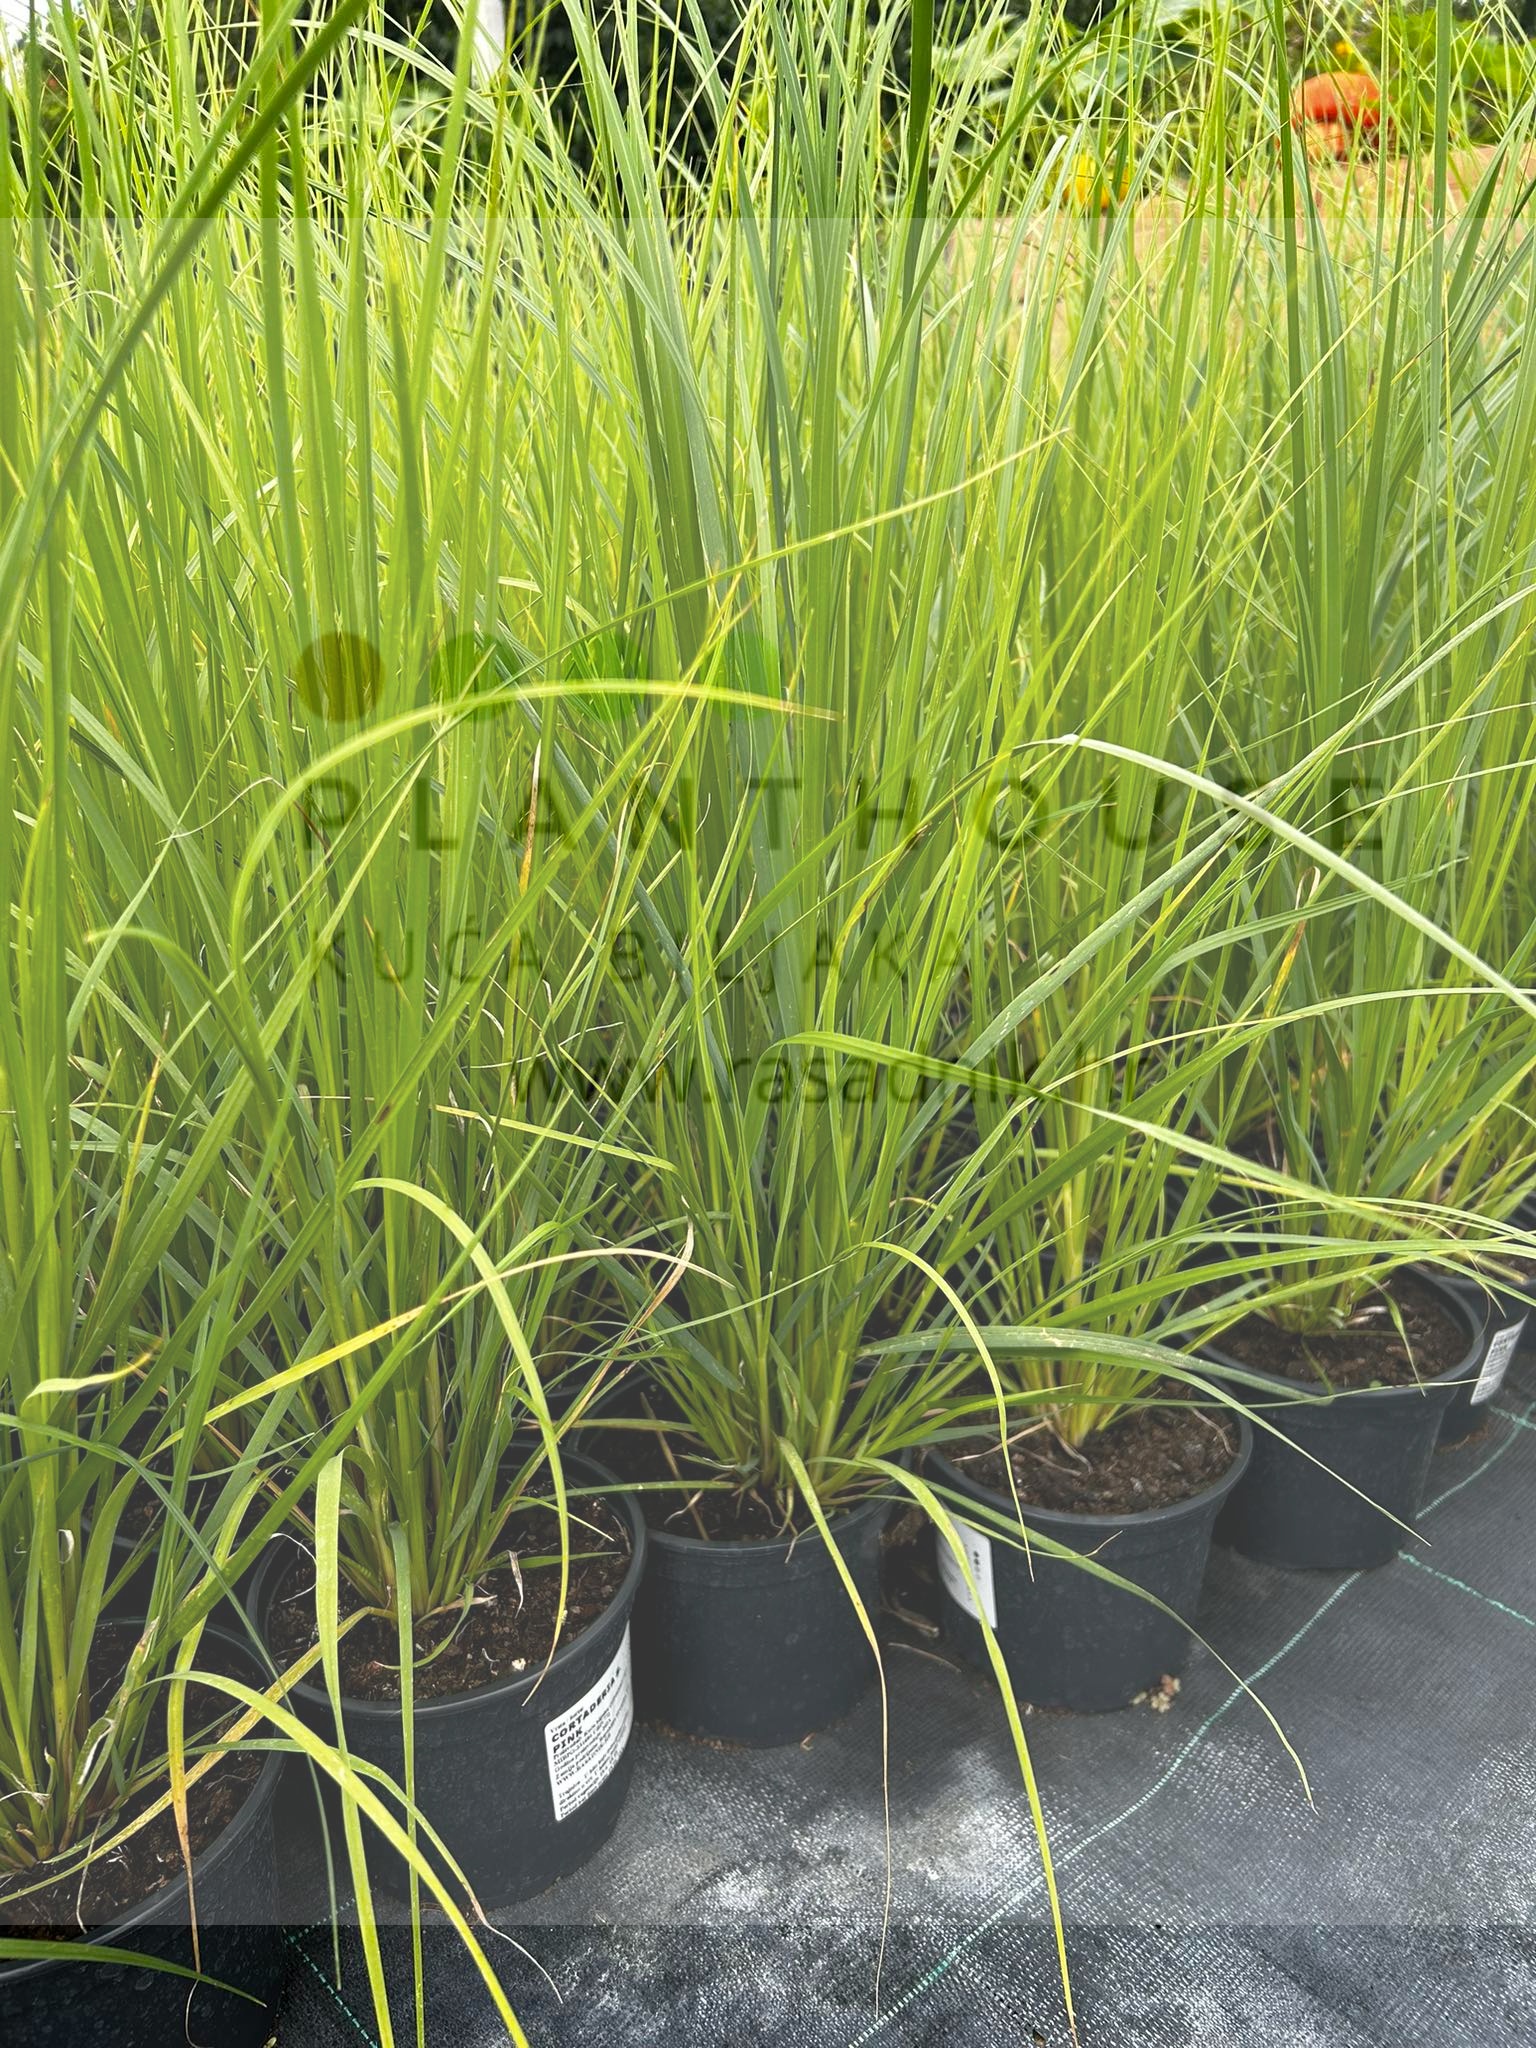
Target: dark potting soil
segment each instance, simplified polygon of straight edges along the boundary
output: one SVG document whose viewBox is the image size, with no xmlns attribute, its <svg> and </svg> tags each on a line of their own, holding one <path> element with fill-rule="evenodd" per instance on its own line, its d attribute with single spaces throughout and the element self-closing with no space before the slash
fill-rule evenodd
<svg viewBox="0 0 1536 2048">
<path fill-rule="evenodd" d="M 615 1432 L 616 1451 L 605 1444 L 602 1452 L 620 1475 L 639 1486 L 660 1488 L 635 1493 L 649 1527 L 675 1534 L 721 1541 L 770 1541 L 794 1534 L 796 1523 L 786 1519 L 783 1508 L 757 1489 L 721 1489 L 718 1483 L 718 1468 L 695 1456 L 682 1446 L 671 1446 L 671 1462 L 659 1436 L 641 1431 Z"/>
<path fill-rule="evenodd" d="M 145 1480 L 135 1482 L 116 1525 L 119 1536 L 135 1543 L 159 1524 L 165 1513 L 165 1504 L 160 1494 Z M 195 1519 L 194 1503 L 200 1486 L 212 1486 L 222 1475 L 193 1473 L 190 1485 L 190 1499 L 183 1507 L 183 1511 Z M 161 1473 L 162 1483 L 169 1485 L 169 1473 Z"/>
<path fill-rule="evenodd" d="M 1227 1472 L 1238 1450 L 1239 1432 L 1233 1419 L 1169 1394 L 1167 1404 L 1139 1409 L 1096 1431 L 1074 1452 L 1044 1428 L 1032 1430 L 1010 1444 L 1010 1461 L 1019 1498 L 1025 1505 L 1067 1513 L 1122 1514 L 1172 1505 L 1200 1493 Z M 1007 1497 L 1009 1484 L 1001 1447 L 980 1439 L 947 1454 L 976 1483 Z"/>
<path fill-rule="evenodd" d="M 1239 1363 L 1291 1380 L 1340 1388 L 1411 1385 L 1453 1370 L 1467 1354 L 1468 1340 L 1462 1324 L 1427 1287 L 1406 1273 L 1393 1276 L 1358 1308 L 1348 1325 L 1339 1331 L 1303 1334 L 1284 1330 L 1259 1313 L 1251 1314 L 1217 1338 L 1215 1347 Z M 1388 1292 L 1402 1322 L 1401 1334 L 1385 1297 Z"/>
<path fill-rule="evenodd" d="M 162 1493 L 146 1478 L 137 1478 L 129 1493 L 117 1525 L 120 1536 L 135 1540 L 159 1525 L 166 1511 Z M 196 1503 L 205 1492 L 210 1493 L 229 1476 L 225 1471 L 195 1469 L 189 1476 L 187 1494 L 182 1504 L 184 1512 L 196 1521 Z M 172 1462 L 169 1456 L 157 1455 L 150 1463 L 150 1470 L 165 1491 L 171 1490 Z"/>
<path fill-rule="evenodd" d="M 808 1512 L 786 1517 L 783 1509 L 756 1490 L 726 1491 L 711 1490 L 679 1496 L 641 1495 L 643 1511 L 650 1526 L 674 1533 L 724 1542 L 766 1542 L 783 1539 L 815 1526 Z"/>
<path fill-rule="evenodd" d="M 16 1896 L 42 1873 L 0 1877 L 0 1926 L 13 1937 L 68 1941 L 120 1919 L 185 1870 L 185 1862 L 173 1812 L 167 1811 L 113 1850 L 39 1890 Z M 266 1757 L 260 1752 L 234 1752 L 222 1758 L 188 1793 L 188 1831 L 193 1858 L 203 1852 L 233 1822 L 261 1774 Z M 194 1684 L 186 1689 L 185 1727 L 189 1769 L 201 1759 L 214 1735 L 237 1714 L 226 1695 Z M 135 1637 L 131 1629 L 100 1632 L 91 1655 L 92 1700 L 99 1710 L 109 1702 Z M 164 1792 L 165 1774 L 156 1772 L 148 1789 L 123 1809 L 104 1808 L 95 1831 L 99 1839 L 109 1839 Z M 156 1704 L 142 1753 L 146 1759 L 163 1757 L 167 1743 L 164 1704 Z M 204 1669 L 216 1670 L 229 1661 L 229 1674 L 250 1679 L 249 1667 L 219 1655 L 218 1645 L 204 1643 L 198 1658 Z M 67 1855 L 70 1866 L 76 1865 L 81 1842 Z"/>
<path fill-rule="evenodd" d="M 620 1477 L 641 1489 L 634 1494 L 649 1527 L 672 1534 L 723 1542 L 769 1542 L 814 1531 L 814 1518 L 799 1501 L 787 1516 L 783 1504 L 756 1488 L 720 1487 L 720 1468 L 672 1440 L 664 1450 L 660 1436 L 649 1429 L 608 1431 L 594 1452 Z M 860 1503 L 840 1498 L 828 1513 L 828 1519 Z"/>
<path fill-rule="evenodd" d="M 164 1499 L 149 1478 L 140 1476 L 135 1478 L 118 1519 L 116 1532 L 120 1540 L 135 1542 L 159 1524 L 165 1512 Z M 128 1458 L 138 1461 L 165 1489 L 169 1488 L 174 1466 L 173 1454 L 162 1447 L 146 1457 L 150 1445 L 165 1424 L 162 1417 L 141 1418 L 124 1432 L 116 1448 Z M 195 1470 L 190 1478 L 194 1491 L 202 1484 L 212 1482 L 223 1475 Z"/>
<path fill-rule="evenodd" d="M 163 1512 L 163 1503 L 153 1487 L 142 1478 L 136 1478 L 118 1519 L 117 1530 L 120 1539 L 136 1540 L 158 1522 Z M 122 1434 L 116 1447 L 129 1458 L 142 1462 L 160 1424 L 157 1418 L 141 1417 Z M 172 1460 L 162 1450 L 149 1459 L 149 1468 L 155 1471 L 163 1481 L 169 1478 Z"/>
<path fill-rule="evenodd" d="M 559 1600 L 559 1525 L 552 1510 L 524 1509 L 507 1525 L 506 1547 L 518 1560 L 482 1574 L 467 1615 L 460 1606 L 423 1618 L 416 1626 L 414 1696 L 418 1701 L 456 1696 L 539 1669 L 554 1646 Z M 570 1643 L 604 1613 L 623 1584 L 632 1548 L 622 1519 L 602 1497 L 571 1496 L 571 1560 L 561 1644 Z M 340 1643 L 340 1676 L 344 1697 L 382 1703 L 400 1699 L 398 1630 L 394 1620 L 369 1617 L 355 1624 Z M 297 1557 L 277 1589 L 267 1623 L 268 1645 L 280 1666 L 291 1663 L 316 1643 L 312 1564 Z M 339 1604 L 343 1620 L 368 1604 L 342 1579 Z"/>
<path fill-rule="evenodd" d="M 146 1534 L 159 1522 L 164 1511 L 164 1504 L 158 1495 L 146 1482 L 138 1481 L 132 1490 L 119 1518 L 117 1528 L 120 1537 L 133 1541 Z"/>
</svg>

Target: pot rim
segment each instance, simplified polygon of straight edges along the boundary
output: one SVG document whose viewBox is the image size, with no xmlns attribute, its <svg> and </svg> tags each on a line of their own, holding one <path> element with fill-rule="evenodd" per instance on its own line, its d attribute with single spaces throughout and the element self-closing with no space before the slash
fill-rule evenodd
<svg viewBox="0 0 1536 2048">
<path fill-rule="evenodd" d="M 161 1883 L 139 1903 L 119 1917 L 55 1945 L 58 1952 L 16 1962 L 0 1962 L 0 1986 L 8 1987 L 80 1963 L 70 1952 L 76 1943 L 116 1947 L 120 1937 L 155 1923 L 155 1916 L 168 1898 L 185 1886 L 185 1872 Z M 288 1760 L 286 1751 L 269 1750 L 241 1805 L 226 1826 L 192 1859 L 193 1887 L 257 1826 L 275 1794 L 276 1784 Z M 249 1659 L 255 1679 L 264 1684 L 269 1677 L 250 1641 L 227 1628 L 210 1624 L 204 1632 L 238 1649 Z M 107 1627 L 129 1629 L 143 1624 L 139 1617 L 106 1618 Z M 138 1965 L 123 1964 L 107 1967 L 130 1968 Z M 142 1965 L 152 1967 L 152 1958 Z"/>
<path fill-rule="evenodd" d="M 1468 1348 L 1457 1364 L 1436 1375 L 1395 1385 L 1349 1388 L 1312 1392 L 1308 1383 L 1250 1366 L 1213 1344 L 1200 1345 L 1197 1356 L 1232 1368 L 1267 1386 L 1299 1394 L 1297 1405 L 1312 1409 L 1331 1409 L 1343 1402 L 1370 1401 L 1381 1403 L 1404 1398 L 1421 1398 L 1426 1390 L 1475 1380 L 1481 1362 L 1489 1326 L 1487 1320 L 1479 1321 L 1470 1305 L 1457 1295 L 1447 1276 L 1422 1266 L 1402 1268 L 1437 1297 L 1471 1335 Z"/>
<path fill-rule="evenodd" d="M 1253 1453 L 1254 1434 L 1247 1416 L 1228 1409 L 1238 1423 L 1239 1445 L 1229 1464 L 1219 1476 L 1196 1493 L 1160 1506 L 1114 1512 L 1062 1510 L 1022 1503 L 1026 1523 L 1058 1524 L 1065 1528 L 1105 1532 L 1133 1528 L 1148 1528 L 1179 1519 L 1223 1498 L 1241 1480 Z M 961 1488 L 1012 1511 L 1014 1504 L 1011 1496 L 979 1483 L 959 1468 L 945 1452 L 932 1445 L 926 1455 Z"/>
<path fill-rule="evenodd" d="M 761 1539 L 745 1538 L 713 1539 L 648 1526 L 648 1539 L 662 1550 L 705 1556 L 787 1557 L 798 1547 L 825 1544 L 820 1530 L 815 1525 L 787 1536 Z M 833 1534 L 852 1528 L 881 1509 L 888 1510 L 900 1503 L 900 1495 L 876 1490 L 827 1518 Z M 882 1477 L 880 1485 L 889 1484 Z"/>
<path fill-rule="evenodd" d="M 1500 1282 L 1472 1277 L 1447 1271 L 1441 1277 L 1444 1285 L 1464 1299 L 1475 1315 L 1479 1304 L 1485 1308 L 1484 1335 L 1488 1337 L 1525 1322 L 1536 1311 L 1536 1307 Z"/>
<path fill-rule="evenodd" d="M 455 1711 L 502 1697 L 517 1705 L 523 1703 L 514 1696 L 531 1694 L 536 1685 L 555 1680 L 577 1653 L 620 1615 L 626 1620 L 645 1567 L 648 1531 L 632 1497 L 621 1488 L 615 1474 L 584 1452 L 570 1451 L 561 1458 L 563 1467 L 579 1466 L 613 1489 L 631 1529 L 631 1556 L 621 1583 L 602 1613 L 574 1635 L 562 1641 L 552 1658 L 537 1668 L 471 1689 L 413 1703 L 413 1723 L 451 1716 Z M 275 1541 L 265 1553 L 251 1597 L 252 1614 L 265 1647 L 265 1598 L 271 1589 L 279 1551 Z M 400 1721 L 401 1700 L 360 1700 L 344 1693 L 340 1700 L 345 1713 L 364 1719 Z M 289 1687 L 287 1698 L 331 1712 L 330 1693 L 302 1679 Z M 301 1555 L 308 1555 L 296 1537 L 282 1535 Z"/>
</svg>

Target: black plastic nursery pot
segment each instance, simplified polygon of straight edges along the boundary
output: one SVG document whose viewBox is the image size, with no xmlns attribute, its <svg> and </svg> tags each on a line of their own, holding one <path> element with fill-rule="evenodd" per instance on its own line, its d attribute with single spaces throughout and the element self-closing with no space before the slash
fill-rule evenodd
<svg viewBox="0 0 1536 2048">
<path fill-rule="evenodd" d="M 1204 1347 L 1203 1356 L 1247 1375 L 1239 1395 L 1273 1426 L 1255 1429 L 1253 1457 L 1218 1520 L 1215 1539 L 1258 1561 L 1293 1569 L 1367 1570 L 1390 1562 L 1408 1536 L 1423 1501 L 1442 1422 L 1458 1381 L 1476 1381 L 1483 1355 L 1483 1333 L 1474 1309 L 1439 1277 L 1418 1271 L 1414 1276 L 1461 1325 L 1467 1341 L 1461 1362 L 1433 1379 L 1414 1384 L 1347 1390 L 1319 1400 L 1297 1381 L 1242 1365 L 1215 1346 Z"/>
<path fill-rule="evenodd" d="M 123 1573 L 122 1583 L 103 1606 L 103 1615 L 115 1622 L 123 1622 L 145 1613 L 155 1580 L 158 1545 L 162 1539 L 165 1509 L 158 1501 L 150 1524 L 130 1533 L 120 1525 L 114 1532 L 110 1548 L 109 1584 Z M 260 1559 L 234 1580 L 225 1599 L 214 1611 L 235 1632 L 242 1632 L 245 1626 L 242 1610 L 260 1567 Z M 220 1475 L 194 1475 L 193 1488 L 217 1485 Z M 195 1500 L 189 1500 L 184 1511 L 196 1525 L 198 1514 Z"/>
<path fill-rule="evenodd" d="M 1446 1275 L 1445 1284 L 1484 1328 L 1485 1346 L 1475 1381 L 1454 1388 L 1441 1420 L 1438 1439 L 1441 1448 L 1459 1443 L 1483 1427 L 1488 1411 L 1487 1406 L 1499 1392 L 1509 1364 L 1521 1342 L 1530 1311 L 1527 1303 L 1518 1296 L 1500 1289 L 1487 1289 L 1463 1277 Z"/>
<path fill-rule="evenodd" d="M 630 1621 L 646 1560 L 647 1530 L 630 1496 L 610 1494 L 632 1543 L 630 1561 L 620 1588 L 600 1617 L 562 1644 L 547 1666 L 464 1693 L 416 1702 L 413 1718 L 415 1789 L 418 1811 L 442 1838 L 485 1907 L 510 1905 L 539 1894 L 586 1863 L 610 1838 L 630 1783 L 633 1712 Z M 399 1702 L 342 1699 L 346 1743 L 352 1755 L 404 1783 L 405 1751 Z M 253 1594 L 253 1611 L 262 1629 L 295 1553 L 288 1545 L 276 1545 L 264 1561 Z M 300 1682 L 290 1692 L 297 1712 L 322 1735 L 334 1735 L 335 1719 L 324 1687 Z M 398 1896 L 409 1890 L 406 1861 L 375 1839 L 369 1843 L 369 1871 Z M 589 1457 L 566 1452 L 562 1461 L 568 1483 L 616 1488 L 613 1475 Z"/>
<path fill-rule="evenodd" d="M 198 1945 L 194 1950 L 185 1877 L 169 1882 L 111 1924 L 90 1928 L 80 1941 L 130 1951 L 148 1958 L 143 1966 L 72 1959 L 69 1940 L 36 1962 L 0 1963 L 0 2041 L 8 2048 L 176 2048 L 189 2041 L 215 2048 L 261 2048 L 273 2035 L 276 2005 L 287 1974 L 288 1953 L 279 1915 L 275 1808 L 285 1757 L 270 1753 L 234 1818 L 192 1862 Z M 206 1981 L 197 1983 L 149 1966 L 151 1960 L 200 1969 Z M 224 1648 L 250 1660 L 249 1646 L 211 1630 Z M 252 1661 L 251 1683 L 263 1677 Z"/>
<path fill-rule="evenodd" d="M 1172 1616 L 1135 1594 L 1107 1583 L 1068 1559 L 1024 1549 L 956 1515 L 954 1525 L 964 1547 L 980 1603 L 1019 1697 L 1035 1706 L 1090 1713 L 1119 1709 L 1185 1667 L 1190 1639 L 1184 1621 L 1194 1619 L 1218 1513 L 1247 1466 L 1252 1446 L 1248 1423 L 1239 1418 L 1239 1446 L 1230 1466 L 1214 1483 L 1183 1501 L 1127 1514 L 1076 1513 L 1023 1505 L 1024 1528 L 1098 1561 L 1173 1610 Z M 942 1535 L 936 1540 L 945 1638 L 968 1662 L 990 1670 L 978 1604 Z M 932 1450 L 928 1463 L 936 1486 L 1018 1522 L 1012 1498 L 977 1483 L 949 1458 Z"/>
<path fill-rule="evenodd" d="M 790 1746 L 848 1716 L 875 1677 L 875 1658 L 826 1543 L 815 1529 L 782 1539 L 717 1541 L 652 1527 L 647 1568 L 636 1606 L 636 1703 L 641 1717 L 686 1735 L 754 1747 Z M 872 1621 L 878 1607 L 882 1534 L 894 1501 L 882 1492 L 829 1519 L 832 1537 Z"/>
<path fill-rule="evenodd" d="M 154 1582 L 154 1557 L 152 1551 L 139 1555 L 141 1538 L 126 1535 L 120 1529 L 114 1533 L 110 1548 L 109 1583 L 123 1573 L 122 1583 L 116 1592 L 103 1603 L 103 1616 L 117 1622 L 142 1613 L 148 1605 Z"/>
</svg>

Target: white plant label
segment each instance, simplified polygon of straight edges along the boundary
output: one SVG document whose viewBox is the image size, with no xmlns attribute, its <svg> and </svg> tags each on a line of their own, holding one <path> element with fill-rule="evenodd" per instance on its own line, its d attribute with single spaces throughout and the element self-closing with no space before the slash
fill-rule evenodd
<svg viewBox="0 0 1536 2048">
<path fill-rule="evenodd" d="M 545 1726 L 545 1736 L 550 1781 L 556 1820 L 561 1822 L 596 1793 L 621 1761 L 634 1722 L 629 1629 L 627 1625 L 618 1653 L 594 1686 L 568 1710 Z"/>
<path fill-rule="evenodd" d="M 1480 1373 L 1469 1401 L 1475 1405 L 1489 1402 L 1500 1389 L 1509 1363 L 1518 1345 L 1526 1320 L 1523 1316 L 1520 1321 L 1499 1332 L 1490 1340 Z"/>
<path fill-rule="evenodd" d="M 943 1588 L 961 1609 L 975 1619 L 983 1618 L 995 1631 L 997 1622 L 992 1562 L 992 1542 L 982 1532 L 955 1517 L 949 1517 L 949 1524 L 961 1543 L 976 1589 L 974 1595 L 942 1531 L 938 1536 L 937 1551 L 939 1576 Z"/>
</svg>

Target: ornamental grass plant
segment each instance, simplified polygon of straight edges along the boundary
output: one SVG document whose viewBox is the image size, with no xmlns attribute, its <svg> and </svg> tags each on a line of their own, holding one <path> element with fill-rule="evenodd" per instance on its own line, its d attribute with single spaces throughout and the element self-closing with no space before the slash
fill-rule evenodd
<svg viewBox="0 0 1536 2048">
<path fill-rule="evenodd" d="M 1178 119 L 1139 115 L 1137 177 L 1179 165 L 1155 212 L 1072 203 L 1071 165 L 1106 144 L 1103 96 L 1060 118 L 1080 44 L 1042 11 L 982 39 L 933 54 L 930 13 L 752 6 L 727 65 L 684 23 L 710 156 L 667 151 L 642 84 L 644 15 L 571 13 L 585 138 L 518 67 L 399 94 L 381 21 L 348 9 L 306 37 L 273 9 L 251 68 L 230 82 L 198 11 L 167 4 L 161 34 L 129 48 L 96 16 L 59 29 L 69 148 L 42 121 L 39 63 L 9 58 L 0 271 L 0 680 L 7 707 L 0 845 L 9 917 L 0 1027 L 6 1341 L 0 1477 L 0 1869 L 83 1850 L 139 1792 L 182 1782 L 144 1736 L 155 1683 L 196 1663 L 199 1628 L 279 1529 L 317 1550 L 322 1667 L 338 1691 L 342 1589 L 407 1624 L 465 1599 L 529 1485 L 562 1493 L 560 1446 L 577 1423 L 653 1445 L 678 1500 L 703 1487 L 801 1535 L 884 1485 L 949 1525 L 916 1460 L 931 1443 L 1045 1423 L 1076 1448 L 1170 1379 L 1241 1406 L 1243 1381 L 1184 1364 L 1211 1329 L 1256 1307 L 1301 1329 L 1336 1325 L 1391 1266 L 1428 1258 L 1490 1272 L 1526 1241 L 1503 1221 L 1531 1183 L 1530 921 L 1531 263 L 1520 116 L 1454 219 L 1445 101 L 1428 157 L 1334 225 L 1292 136 L 1282 20 L 1227 19 Z M 113 1543 L 147 1500 L 159 1524 L 134 1696 L 105 1744 L 79 1704 L 107 1593 L 137 1563 Z M 356 1868 L 360 1815 L 408 1843 L 400 1804 L 273 1700 L 268 1725 L 344 1784 Z M 431 1843 L 409 1852 L 469 1932 Z M 1263 1228 L 1212 1205 L 1225 1188 L 1263 1201 Z M 1044 1824 L 1013 1693 L 1004 1692 L 1038 1828 Z M 391 2025 L 365 1885 L 375 2003 Z M 618 1310 L 582 1340 L 598 1288 Z"/>
<path fill-rule="evenodd" d="M 232 340 L 233 273 L 260 248 L 260 190 L 275 191 L 280 120 L 351 26 L 343 15 L 293 59 L 290 16 L 275 19 L 262 55 L 224 106 L 205 110 L 184 73 L 166 78 L 158 128 L 124 120 L 78 130 L 81 189 L 96 209 L 62 217 L 36 204 L 35 120 L 6 152 L 3 299 L 7 597 L 0 661 L 7 707 L 2 858 L 10 910 L 0 1045 L 6 1118 L 4 1415 L 3 1838 L 11 1920 L 42 1884 L 70 1880 L 171 1808 L 185 1841 L 189 1795 L 235 1741 L 299 1752 L 343 1788 L 372 1987 L 392 2039 L 358 1826 L 362 1816 L 405 1858 L 473 1948 L 465 1908 L 369 1778 L 280 1704 L 289 1672 L 268 1697 L 201 1656 L 208 1617 L 274 1534 L 334 1473 L 397 1367 L 391 1356 L 362 1358 L 336 1411 L 289 1412 L 316 1368 L 283 1374 L 282 1342 L 294 1325 L 292 1248 L 276 1241 L 304 1081 L 295 1024 L 323 961 L 282 978 L 284 942 L 311 929 L 260 887 L 260 849 L 277 841 L 311 764 L 273 758 L 293 729 L 288 641 L 262 604 L 264 561 L 237 555 L 227 518 L 243 487 L 225 466 L 257 453 L 251 422 L 216 410 L 258 356 Z M 236 1716 L 211 1749 L 182 1725 L 185 1687 L 227 1694 Z M 154 1570 L 136 1588 L 123 1665 L 106 1603 L 151 1550 Z M 247 175 L 256 232 L 244 243 L 222 203 Z M 154 1530 L 129 1553 L 113 1546 L 146 1500 Z M 511 2004 L 480 1956 L 488 1993 L 519 2040 Z M 318 1651 L 333 1665 L 339 1628 L 333 1597 Z M 405 1083 L 416 1048 L 383 1071 Z M 312 1243 L 337 1210 L 317 1203 Z M 39 1952 L 7 1937 L 7 1960 Z"/>
</svg>

